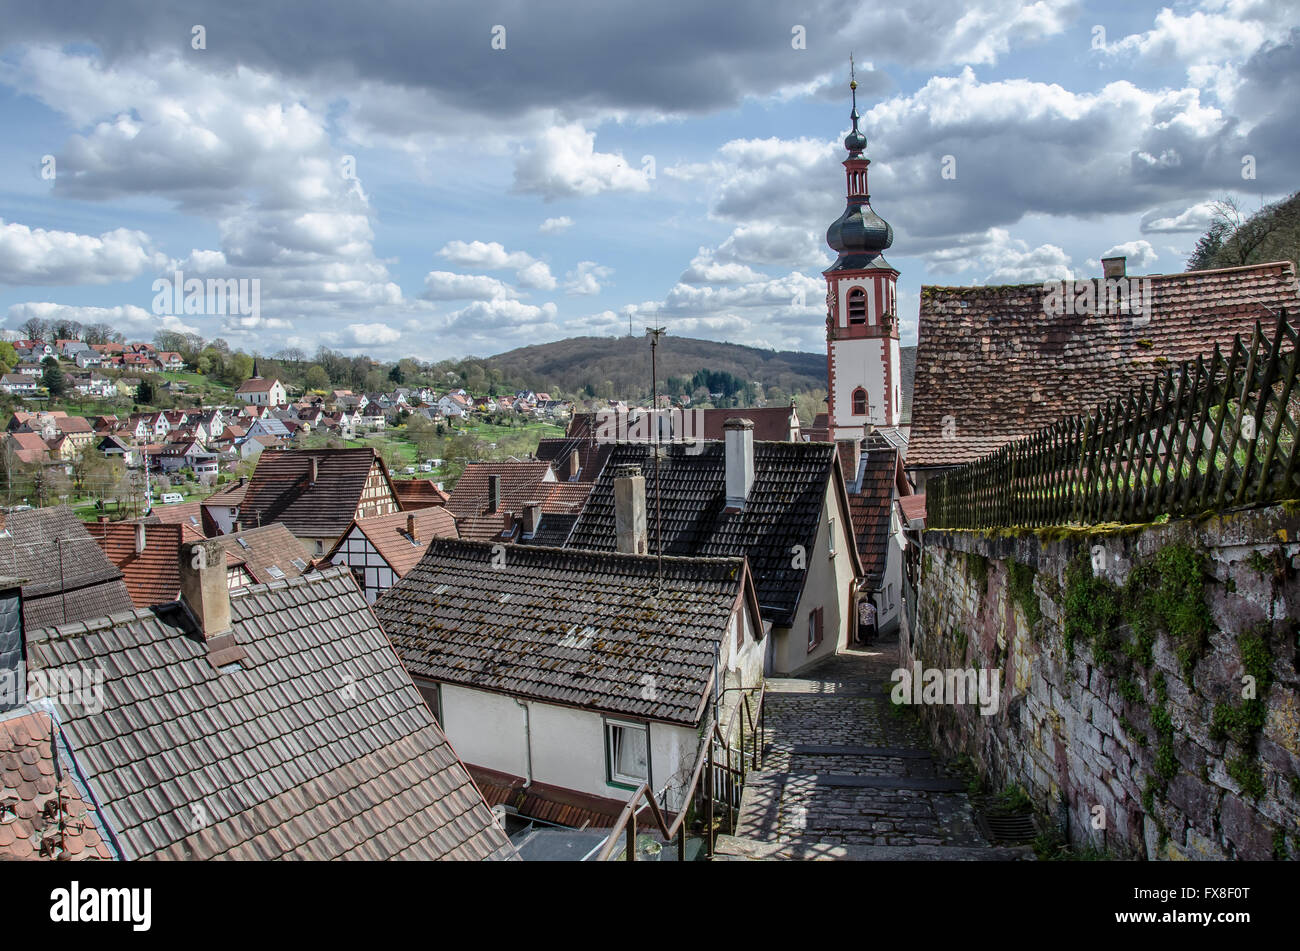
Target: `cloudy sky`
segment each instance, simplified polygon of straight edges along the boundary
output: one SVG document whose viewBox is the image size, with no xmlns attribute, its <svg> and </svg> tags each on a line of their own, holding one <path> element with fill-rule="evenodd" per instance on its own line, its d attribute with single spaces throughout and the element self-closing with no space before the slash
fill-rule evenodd
<svg viewBox="0 0 1300 951">
<path fill-rule="evenodd" d="M 0 318 L 11 328 L 33 315 L 110 322 L 133 338 L 182 327 L 264 354 L 292 346 L 437 360 L 581 334 L 614 335 L 660 322 L 672 333 L 785 349 L 823 350 L 825 228 L 843 209 L 842 139 L 848 127 L 848 55 L 855 55 L 874 206 L 894 226 L 904 343 L 914 342 L 921 285 L 1004 283 L 1096 274 L 1105 253 L 1128 253 L 1130 273 L 1178 272 L 1207 221 L 1207 202 L 1231 193 L 1250 210 L 1300 187 L 1300 3 L 1293 0 L 1203 0 L 1163 4 L 1066 0 L 915 0 L 890 6 L 850 0 L 660 0 L 374 1 L 330 5 L 308 0 L 0 2 Z M 258 278 L 262 303 L 256 315 L 155 314 L 153 282 L 180 269 L 186 278 Z"/>
</svg>

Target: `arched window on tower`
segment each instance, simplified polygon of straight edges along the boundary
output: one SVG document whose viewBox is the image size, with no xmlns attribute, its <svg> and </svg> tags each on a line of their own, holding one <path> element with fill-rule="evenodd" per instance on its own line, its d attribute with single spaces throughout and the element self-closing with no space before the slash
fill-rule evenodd
<svg viewBox="0 0 1300 951">
<path fill-rule="evenodd" d="M 861 324 L 866 322 L 867 314 L 865 291 L 860 287 L 853 287 L 847 295 L 848 311 L 849 324 Z"/>
<path fill-rule="evenodd" d="M 855 416 L 866 416 L 868 410 L 867 395 L 864 388 L 860 387 L 853 391 L 852 396 L 852 414 Z"/>
</svg>

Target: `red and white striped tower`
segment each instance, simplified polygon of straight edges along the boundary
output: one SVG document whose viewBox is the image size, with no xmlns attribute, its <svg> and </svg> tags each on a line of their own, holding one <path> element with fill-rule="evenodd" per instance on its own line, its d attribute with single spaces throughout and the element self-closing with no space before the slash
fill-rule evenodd
<svg viewBox="0 0 1300 951">
<path fill-rule="evenodd" d="M 844 143 L 849 154 L 845 161 L 847 192 L 846 211 L 827 229 L 827 244 L 839 254 L 835 263 L 823 273 L 827 283 L 827 331 L 830 440 L 864 437 L 869 426 L 891 427 L 899 424 L 901 414 L 900 347 L 897 313 L 896 282 L 898 273 L 881 254 L 892 245 L 893 229 L 871 209 L 867 178 L 870 160 L 865 157 L 866 138 L 858 129 L 859 116 L 856 106 L 856 79 L 849 82 L 853 98 L 852 128 Z"/>
</svg>

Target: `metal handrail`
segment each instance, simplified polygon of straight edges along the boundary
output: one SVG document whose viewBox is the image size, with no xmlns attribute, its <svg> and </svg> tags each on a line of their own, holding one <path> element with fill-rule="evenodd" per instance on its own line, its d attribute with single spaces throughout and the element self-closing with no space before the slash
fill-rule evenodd
<svg viewBox="0 0 1300 951">
<path fill-rule="evenodd" d="M 706 764 L 710 767 L 708 771 L 708 855 L 713 855 L 714 837 L 712 808 L 714 799 L 714 769 L 718 767 L 713 758 L 715 740 L 728 755 L 725 769 L 734 774 L 739 773 L 742 788 L 745 780 L 744 722 L 747 718 L 756 743 L 752 760 L 758 769 L 762 764 L 761 737 L 764 721 L 765 682 L 750 687 L 736 686 L 724 688 L 722 694 L 732 689 L 748 693 L 758 691 L 758 727 L 755 729 L 755 714 L 742 699 L 743 715 L 736 718 L 740 723 L 740 769 L 730 766 L 731 745 L 725 737 L 715 716 L 704 732 L 705 741 L 701 746 L 683 797 L 683 804 L 689 804 L 694 796 Z M 646 799 L 655 824 L 666 841 L 677 839 L 679 861 L 685 860 L 685 822 L 688 810 L 685 805 L 679 810 L 671 824 L 665 822 L 662 811 L 647 782 L 642 782 L 631 795 L 613 826 L 596 861 L 608 861 L 614 852 L 620 831 L 624 833 L 627 861 L 635 861 L 636 852 L 635 841 L 638 812 L 645 807 L 636 808 L 639 800 Z M 733 834 L 735 830 L 739 810 L 733 807 Z"/>
</svg>

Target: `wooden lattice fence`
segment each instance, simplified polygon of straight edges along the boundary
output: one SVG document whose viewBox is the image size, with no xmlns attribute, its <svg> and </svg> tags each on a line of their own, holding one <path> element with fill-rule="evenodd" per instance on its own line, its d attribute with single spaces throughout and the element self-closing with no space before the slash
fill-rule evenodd
<svg viewBox="0 0 1300 951">
<path fill-rule="evenodd" d="M 1240 505 L 1300 498 L 1300 395 L 1297 391 L 1297 331 L 1283 311 L 1270 334 L 1258 323 L 1247 341 L 1237 334 L 1225 355 L 1217 345 L 1212 356 L 1184 362 L 1150 383 L 1102 405 L 1094 413 L 1062 420 L 960 468 L 936 476 L 927 483 L 927 523 L 930 527 L 973 529 L 1151 521 L 1161 516 L 1188 516 Z"/>
</svg>

